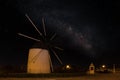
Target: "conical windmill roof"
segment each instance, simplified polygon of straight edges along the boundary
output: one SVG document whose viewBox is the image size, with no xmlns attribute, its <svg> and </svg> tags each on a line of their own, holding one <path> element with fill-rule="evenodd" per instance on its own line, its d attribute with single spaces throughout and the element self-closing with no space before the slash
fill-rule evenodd
<svg viewBox="0 0 120 80">
<path fill-rule="evenodd" d="M 48 49 L 46 45 L 45 44 L 41 42 L 38 42 L 34 44 L 33 45 L 31 48 L 31 49 L 34 48 L 39 48 L 44 49 Z"/>
</svg>

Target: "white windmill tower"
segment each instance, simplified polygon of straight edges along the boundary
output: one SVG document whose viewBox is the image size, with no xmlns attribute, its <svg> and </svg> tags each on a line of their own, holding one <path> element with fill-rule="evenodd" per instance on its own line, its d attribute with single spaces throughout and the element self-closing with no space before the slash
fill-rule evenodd
<svg viewBox="0 0 120 80">
<path fill-rule="evenodd" d="M 58 49 L 62 50 L 62 49 L 56 46 L 51 45 L 49 42 L 50 41 L 52 41 L 53 39 L 56 35 L 57 34 L 52 35 L 52 36 L 49 40 L 49 41 L 47 40 L 46 39 L 46 31 L 43 17 L 42 19 L 44 34 L 44 35 L 41 33 L 35 25 L 27 14 L 26 15 L 26 16 L 31 23 L 35 29 L 43 39 L 44 40 L 40 40 L 26 35 L 19 33 L 18 33 L 19 35 L 33 40 L 37 42 L 39 44 L 36 44 L 40 46 L 39 47 L 35 45 L 35 46 L 32 47 L 34 48 L 29 49 L 28 61 L 27 66 L 27 73 L 35 73 L 33 74 L 40 73 L 51 73 L 52 70 L 53 72 L 53 68 L 51 58 L 49 52 L 50 49 L 54 54 L 60 63 L 62 64 L 62 62 L 54 50 L 52 49 L 53 47 Z"/>
</svg>

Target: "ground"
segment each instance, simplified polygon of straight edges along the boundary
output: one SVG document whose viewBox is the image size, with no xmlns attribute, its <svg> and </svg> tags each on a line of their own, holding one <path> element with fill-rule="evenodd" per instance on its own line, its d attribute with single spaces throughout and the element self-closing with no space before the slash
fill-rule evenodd
<svg viewBox="0 0 120 80">
<path fill-rule="evenodd" d="M 91 75 L 83 76 L 73 77 L 59 78 L 0 78 L 0 80 L 120 80 L 120 73 L 108 73 L 104 74 L 99 74 Z"/>
</svg>

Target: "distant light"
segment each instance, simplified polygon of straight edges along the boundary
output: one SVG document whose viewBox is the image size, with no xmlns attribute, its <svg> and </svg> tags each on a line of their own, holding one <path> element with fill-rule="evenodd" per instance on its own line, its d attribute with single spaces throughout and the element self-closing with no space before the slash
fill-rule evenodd
<svg viewBox="0 0 120 80">
<path fill-rule="evenodd" d="M 70 65 L 66 65 L 66 69 L 71 69 Z"/>
<path fill-rule="evenodd" d="M 102 64 L 102 68 L 105 68 L 107 66 L 103 65 Z"/>
</svg>

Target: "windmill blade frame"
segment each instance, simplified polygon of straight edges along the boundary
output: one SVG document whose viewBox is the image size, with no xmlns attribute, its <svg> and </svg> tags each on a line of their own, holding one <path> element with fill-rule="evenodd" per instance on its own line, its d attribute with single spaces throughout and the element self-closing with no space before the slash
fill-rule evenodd
<svg viewBox="0 0 120 80">
<path fill-rule="evenodd" d="M 41 40 L 31 37 L 21 33 L 18 33 L 18 35 L 28 38 L 35 41 L 40 42 Z"/>
<path fill-rule="evenodd" d="M 50 39 L 51 40 L 53 40 L 55 38 L 56 34 L 55 32 Z"/>
<path fill-rule="evenodd" d="M 62 51 L 65 50 L 57 46 L 55 46 L 53 47 Z"/>
<path fill-rule="evenodd" d="M 52 73 L 54 71 L 52 61 L 50 56 L 49 54 L 49 57 L 51 68 Z"/>
<path fill-rule="evenodd" d="M 30 22 L 39 34 L 41 36 L 43 36 L 43 34 L 41 33 L 33 22 L 27 14 L 25 15 Z"/>
<path fill-rule="evenodd" d="M 56 53 L 52 48 L 51 50 L 54 54 L 59 62 L 62 64 L 64 64 L 62 62 Z"/>
<path fill-rule="evenodd" d="M 46 34 L 45 22 L 43 17 L 42 20 L 42 21 L 44 33 L 44 34 L 46 38 L 47 32 Z"/>
</svg>

